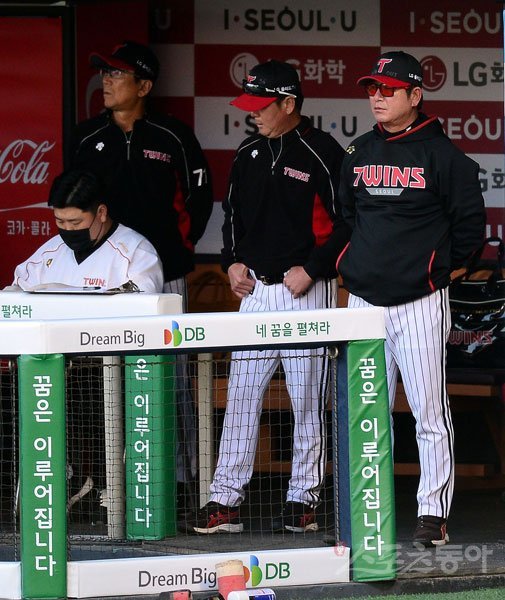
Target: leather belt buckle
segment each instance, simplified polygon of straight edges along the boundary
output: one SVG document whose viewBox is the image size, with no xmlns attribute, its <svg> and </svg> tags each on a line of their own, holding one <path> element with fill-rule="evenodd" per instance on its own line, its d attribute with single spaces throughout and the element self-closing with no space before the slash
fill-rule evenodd
<svg viewBox="0 0 505 600">
<path fill-rule="evenodd" d="M 267 286 L 272 285 L 271 279 L 263 275 L 260 275 L 258 278 L 260 282 Z"/>
</svg>

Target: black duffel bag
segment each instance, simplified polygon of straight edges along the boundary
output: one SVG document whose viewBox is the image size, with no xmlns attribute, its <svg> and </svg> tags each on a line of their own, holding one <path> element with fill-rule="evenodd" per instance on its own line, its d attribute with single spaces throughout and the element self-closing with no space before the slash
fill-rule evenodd
<svg viewBox="0 0 505 600">
<path fill-rule="evenodd" d="M 498 237 L 488 237 L 469 262 L 466 273 L 454 279 L 450 285 L 449 292 L 452 325 L 447 348 L 447 367 L 501 369 L 505 368 L 505 253 L 504 242 Z M 482 254 L 489 244 L 496 256 L 491 259 L 482 259 Z"/>
</svg>

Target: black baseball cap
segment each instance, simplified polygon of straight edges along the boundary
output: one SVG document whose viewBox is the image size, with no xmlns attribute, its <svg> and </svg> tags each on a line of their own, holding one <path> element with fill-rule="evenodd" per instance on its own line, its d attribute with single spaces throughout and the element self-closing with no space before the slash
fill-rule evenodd
<svg viewBox="0 0 505 600">
<path fill-rule="evenodd" d="M 277 98 L 291 96 L 297 98 L 302 96 L 301 86 L 297 71 L 291 64 L 274 60 L 271 60 L 257 65 L 250 70 L 247 78 L 243 80 L 242 87 L 244 93 L 229 103 L 242 110 L 251 112 L 263 109 L 273 103 Z"/>
<path fill-rule="evenodd" d="M 156 80 L 159 73 L 159 63 L 158 59 L 154 53 L 148 46 L 132 41 L 125 41 L 124 43 L 115 47 L 110 56 L 105 56 L 95 53 L 90 55 L 90 65 L 99 69 L 119 69 L 133 71 L 136 76 L 142 79 Z"/>
<path fill-rule="evenodd" d="M 390 51 L 382 54 L 377 60 L 372 70 L 370 75 L 364 76 L 358 79 L 357 83 L 363 85 L 376 81 L 392 87 L 402 87 L 406 88 L 410 86 L 418 87 L 422 87 L 423 75 L 422 66 L 416 58 L 409 54 L 402 51 Z"/>
</svg>

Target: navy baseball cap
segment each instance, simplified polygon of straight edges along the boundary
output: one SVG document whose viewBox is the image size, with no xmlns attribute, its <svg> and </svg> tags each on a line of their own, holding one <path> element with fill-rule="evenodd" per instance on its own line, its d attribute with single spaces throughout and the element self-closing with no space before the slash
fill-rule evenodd
<svg viewBox="0 0 505 600">
<path fill-rule="evenodd" d="M 406 88 L 410 86 L 418 87 L 422 87 L 423 77 L 422 66 L 416 58 L 409 54 L 402 51 L 390 51 L 382 54 L 377 60 L 370 74 L 362 77 L 358 79 L 357 83 L 361 85 L 366 85 L 375 81 L 393 87 L 401 87 Z"/>
<path fill-rule="evenodd" d="M 271 60 L 257 65 L 250 70 L 246 79 L 244 79 L 242 84 L 243 94 L 234 99 L 229 103 L 240 109 L 246 111 L 256 111 L 265 108 L 274 102 L 277 98 L 284 97 L 302 97 L 301 85 L 296 69 L 288 63 L 275 60 Z"/>
<path fill-rule="evenodd" d="M 105 56 L 95 53 L 90 55 L 90 65 L 99 69 L 119 69 L 133 71 L 135 75 L 141 79 L 148 79 L 154 81 L 157 79 L 159 72 L 159 63 L 158 59 L 154 53 L 148 46 L 132 41 L 125 41 L 124 43 L 115 47 L 110 56 Z"/>
</svg>

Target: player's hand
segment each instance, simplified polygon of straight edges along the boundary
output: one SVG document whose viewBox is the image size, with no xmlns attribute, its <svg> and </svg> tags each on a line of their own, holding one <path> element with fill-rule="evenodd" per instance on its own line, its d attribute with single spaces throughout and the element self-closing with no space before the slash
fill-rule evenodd
<svg viewBox="0 0 505 600">
<path fill-rule="evenodd" d="M 241 299 L 252 293 L 255 285 L 255 281 L 251 276 L 247 266 L 241 263 L 234 263 L 229 267 L 227 272 L 229 277 L 231 290 L 237 297 Z"/>
<path fill-rule="evenodd" d="M 312 278 L 308 275 L 302 266 L 290 267 L 289 271 L 285 275 L 283 282 L 286 287 L 291 293 L 295 299 L 303 296 L 312 284 L 313 282 Z"/>
</svg>

